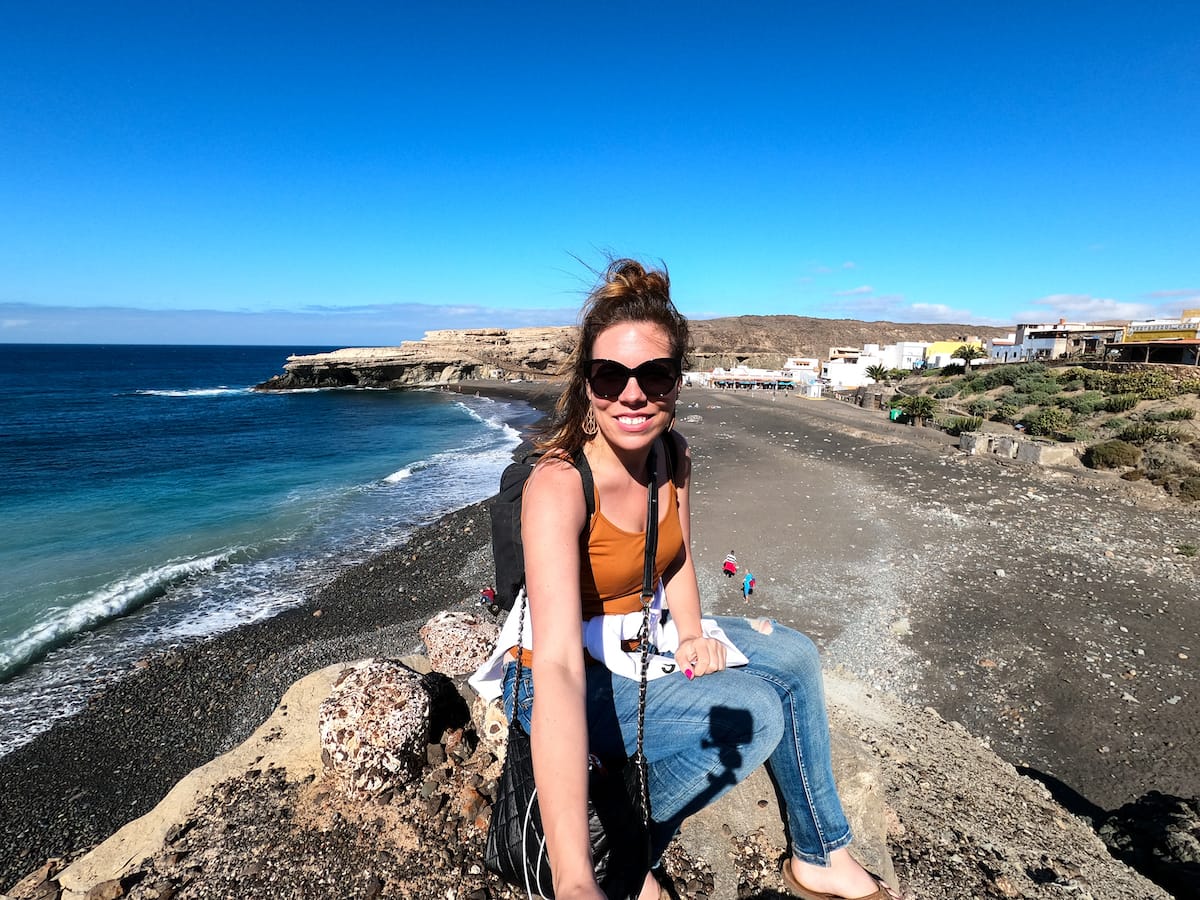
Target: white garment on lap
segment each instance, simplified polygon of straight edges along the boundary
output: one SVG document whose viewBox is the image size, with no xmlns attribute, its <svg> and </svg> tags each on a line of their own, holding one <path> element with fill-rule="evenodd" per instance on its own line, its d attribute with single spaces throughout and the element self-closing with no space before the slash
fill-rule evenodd
<svg viewBox="0 0 1200 900">
<path fill-rule="evenodd" d="M 596 616 L 583 623 L 583 644 L 593 658 L 603 663 L 615 674 L 635 680 L 640 680 L 642 654 L 640 650 L 628 651 L 622 649 L 622 641 L 637 639 L 642 625 L 643 613 L 639 612 Z M 519 645 L 526 649 L 532 649 L 532 632 L 527 608 L 523 629 L 519 630 L 522 595 L 518 597 L 501 630 L 494 652 L 476 671 L 467 682 L 486 701 L 492 701 L 502 693 L 503 667 L 508 660 L 507 649 Z M 650 655 L 647 662 L 647 681 L 671 674 L 680 668 L 673 656 L 663 655 L 675 651 L 679 644 L 678 632 L 673 621 L 661 624 L 665 598 L 663 584 L 659 581 L 650 609 L 650 631 L 655 636 L 653 641 L 660 653 Z M 718 640 L 727 647 L 726 667 L 745 666 L 749 661 L 713 619 L 701 619 L 702 636 Z"/>
</svg>

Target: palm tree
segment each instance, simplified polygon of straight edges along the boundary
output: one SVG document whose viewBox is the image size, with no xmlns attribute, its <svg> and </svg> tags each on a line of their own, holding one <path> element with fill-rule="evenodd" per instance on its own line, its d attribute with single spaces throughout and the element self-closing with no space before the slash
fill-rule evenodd
<svg viewBox="0 0 1200 900">
<path fill-rule="evenodd" d="M 890 370 L 881 364 L 874 364 L 865 368 L 865 374 L 876 383 L 885 383 L 888 379 Z"/>
<path fill-rule="evenodd" d="M 927 394 L 918 394 L 920 395 L 905 396 L 899 403 L 900 408 L 911 418 L 923 426 L 926 420 L 934 418 L 938 408 L 937 401 L 931 396 Z"/>
<path fill-rule="evenodd" d="M 972 360 L 983 358 L 987 355 L 980 346 L 976 344 L 963 344 L 951 353 L 951 358 L 964 360 L 965 368 L 965 372 L 969 373 Z"/>
</svg>

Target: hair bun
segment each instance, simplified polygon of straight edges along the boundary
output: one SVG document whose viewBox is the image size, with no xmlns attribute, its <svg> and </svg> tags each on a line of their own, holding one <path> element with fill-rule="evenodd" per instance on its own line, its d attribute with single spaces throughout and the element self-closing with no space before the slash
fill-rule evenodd
<svg viewBox="0 0 1200 900">
<path fill-rule="evenodd" d="M 670 279 L 665 267 L 648 271 L 641 262 L 628 258 L 612 260 L 605 273 L 604 280 L 608 285 L 619 285 L 648 299 L 660 298 L 665 302 L 670 302 Z"/>
</svg>

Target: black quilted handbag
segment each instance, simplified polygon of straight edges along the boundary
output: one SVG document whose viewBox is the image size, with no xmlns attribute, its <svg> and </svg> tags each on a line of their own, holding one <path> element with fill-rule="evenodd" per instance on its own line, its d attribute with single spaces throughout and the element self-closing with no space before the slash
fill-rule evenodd
<svg viewBox="0 0 1200 900">
<path fill-rule="evenodd" d="M 652 450 L 642 599 L 643 621 L 639 640 L 642 653 L 638 716 L 637 748 L 633 756 L 617 765 L 604 765 L 593 755 L 589 760 L 589 790 L 588 813 L 593 865 L 597 882 L 610 900 L 637 897 L 650 866 L 649 824 L 650 816 L 646 761 L 643 750 L 646 680 L 649 644 L 649 610 L 653 592 L 653 564 L 657 547 L 658 508 L 654 458 Z M 516 682 L 508 735 L 507 750 L 488 829 L 484 862 L 488 869 L 532 896 L 554 898 L 551 872 L 534 779 L 530 738 L 517 715 L 523 649 L 518 645 Z M 521 634 L 527 600 L 521 591 Z"/>
</svg>

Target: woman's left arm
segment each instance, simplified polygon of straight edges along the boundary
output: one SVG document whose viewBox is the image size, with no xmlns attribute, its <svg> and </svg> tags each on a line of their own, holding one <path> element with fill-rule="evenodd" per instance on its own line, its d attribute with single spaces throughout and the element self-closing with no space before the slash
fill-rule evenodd
<svg viewBox="0 0 1200 900">
<path fill-rule="evenodd" d="M 678 661 L 689 666 L 695 676 L 725 669 L 726 649 L 719 641 L 703 637 L 700 623 L 701 615 L 698 583 L 691 547 L 691 518 L 689 489 L 692 470 L 690 449 L 681 435 L 669 432 L 663 436 L 664 441 L 675 440 L 682 446 L 683 452 L 679 455 L 679 470 L 676 481 L 680 525 L 683 537 L 683 547 L 680 555 L 668 569 L 663 578 L 668 608 L 681 640 L 675 654 Z"/>
</svg>

